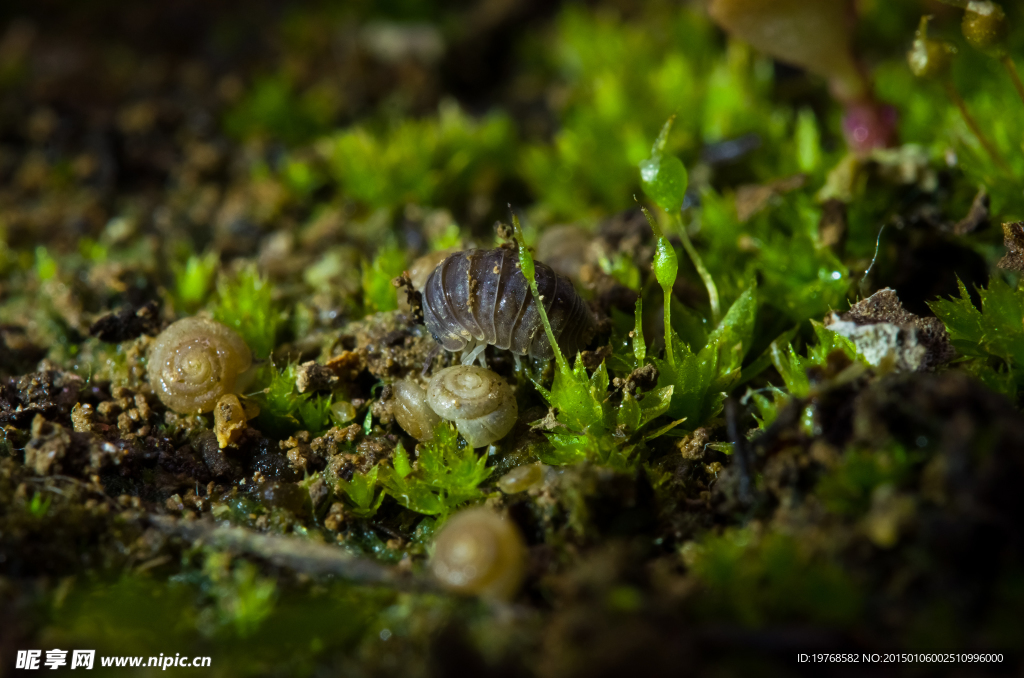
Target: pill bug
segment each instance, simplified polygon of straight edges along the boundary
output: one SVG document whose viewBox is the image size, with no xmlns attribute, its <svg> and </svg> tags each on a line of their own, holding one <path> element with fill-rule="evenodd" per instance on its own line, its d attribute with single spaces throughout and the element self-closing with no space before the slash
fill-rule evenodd
<svg viewBox="0 0 1024 678">
<path fill-rule="evenodd" d="M 424 322 L 436 341 L 449 351 L 463 351 L 462 364 L 472 364 L 488 345 L 511 351 L 515 354 L 547 359 L 554 355 L 541 321 L 529 284 L 519 267 L 518 255 L 513 248 L 499 248 L 491 250 L 472 249 L 451 254 L 435 268 L 428 278 L 423 294 Z M 595 324 L 589 308 L 576 292 L 568 278 L 557 274 L 548 266 L 538 261 L 535 265 L 536 282 L 555 337 L 563 353 L 571 356 L 584 347 L 593 335 Z"/>
</svg>

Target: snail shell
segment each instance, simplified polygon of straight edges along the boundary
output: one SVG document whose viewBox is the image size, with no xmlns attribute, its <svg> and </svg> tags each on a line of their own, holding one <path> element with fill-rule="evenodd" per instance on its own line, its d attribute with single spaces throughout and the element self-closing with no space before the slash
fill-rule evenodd
<svg viewBox="0 0 1024 678">
<path fill-rule="evenodd" d="M 498 489 L 507 494 L 513 494 L 525 491 L 538 486 L 542 483 L 544 478 L 545 468 L 542 464 L 536 463 L 516 467 L 501 477 L 497 482 Z"/>
<path fill-rule="evenodd" d="M 213 410 L 221 396 L 236 392 L 241 385 L 238 378 L 252 366 L 251 351 L 240 336 L 223 324 L 203 318 L 191 317 L 173 323 L 157 336 L 149 351 L 148 378 L 154 391 L 165 406 L 179 413 L 201 413 Z"/>
<path fill-rule="evenodd" d="M 433 436 L 434 429 L 441 419 L 427 403 L 427 394 L 417 383 L 407 380 L 401 380 L 392 384 L 393 394 L 392 414 L 402 429 L 414 438 L 420 441 L 430 440 Z"/>
<path fill-rule="evenodd" d="M 520 532 L 512 522 L 486 508 L 471 508 L 458 513 L 445 524 L 436 537 L 431 565 L 434 576 L 447 588 L 460 593 L 475 594 L 490 598 L 507 600 L 514 596 L 522 581 L 525 569 L 526 546 Z"/>
<path fill-rule="evenodd" d="M 458 430 L 472 447 L 484 447 L 504 437 L 516 423 L 518 416 L 518 407 L 511 387 L 499 376 L 486 368 L 464 365 L 457 365 L 440 371 L 431 379 L 427 392 L 427 401 L 431 409 L 444 419 L 454 421 Z"/>
<path fill-rule="evenodd" d="M 539 358 L 550 358 L 554 356 L 528 283 L 518 266 L 518 255 L 513 249 L 499 248 L 487 251 L 473 249 L 452 254 L 437 266 L 428 278 L 423 293 L 424 322 L 436 340 L 448 351 L 461 351 L 470 346 L 490 345 Z M 538 261 L 535 266 L 535 277 L 555 338 L 563 352 L 572 356 L 589 341 L 594 331 L 594 321 L 586 304 L 577 294 L 568 278 L 558 275 L 548 266 Z"/>
</svg>

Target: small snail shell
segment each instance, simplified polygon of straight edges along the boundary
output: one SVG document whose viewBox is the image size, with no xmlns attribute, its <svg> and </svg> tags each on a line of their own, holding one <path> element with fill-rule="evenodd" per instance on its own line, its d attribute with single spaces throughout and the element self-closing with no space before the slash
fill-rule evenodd
<svg viewBox="0 0 1024 678">
<path fill-rule="evenodd" d="M 201 413 L 211 411 L 222 395 L 237 392 L 239 377 L 251 367 L 252 361 L 251 351 L 239 335 L 221 323 L 192 316 L 173 323 L 157 336 L 149 351 L 148 377 L 153 389 L 163 404 L 178 413 Z"/>
<path fill-rule="evenodd" d="M 459 431 L 472 447 L 484 447 L 504 437 L 516 423 L 518 416 L 517 404 L 511 387 L 499 376 L 486 368 L 464 365 L 457 365 L 440 371 L 431 379 L 427 392 L 427 398 L 430 408 L 444 419 L 454 421 Z"/>
<path fill-rule="evenodd" d="M 526 547 L 520 532 L 512 522 L 486 508 L 471 508 L 458 513 L 445 524 L 436 537 L 431 564 L 432 573 L 444 586 L 456 592 L 481 595 L 485 597 L 507 600 L 514 596 L 522 581 L 525 568 Z"/>
<path fill-rule="evenodd" d="M 393 394 L 392 414 L 403 430 L 413 437 L 420 441 L 430 440 L 433 436 L 434 429 L 441 419 L 428 405 L 426 392 L 417 383 L 407 380 L 401 380 L 392 384 Z"/>
<path fill-rule="evenodd" d="M 544 478 L 544 465 L 537 463 L 516 467 L 504 475 L 497 481 L 497 485 L 500 490 L 507 494 L 514 494 L 528 490 L 541 484 Z"/>
</svg>

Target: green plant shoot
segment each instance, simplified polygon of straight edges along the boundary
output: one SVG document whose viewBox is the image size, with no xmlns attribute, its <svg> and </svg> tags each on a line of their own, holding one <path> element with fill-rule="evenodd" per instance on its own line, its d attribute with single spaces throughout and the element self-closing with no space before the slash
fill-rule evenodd
<svg viewBox="0 0 1024 678">
<path fill-rule="evenodd" d="M 664 320 L 665 344 L 667 348 L 666 357 L 670 365 L 675 366 L 674 351 L 668 349 L 672 347 L 671 302 L 673 295 L 673 288 L 678 272 L 678 260 L 674 249 L 669 241 L 662 232 L 656 221 L 646 208 L 642 207 L 643 212 L 657 237 L 656 249 L 653 262 L 655 276 L 663 292 L 664 300 Z"/>
<path fill-rule="evenodd" d="M 713 321 L 716 325 L 722 317 L 717 287 L 703 261 L 690 240 L 680 214 L 685 198 L 688 181 L 687 173 L 681 161 L 676 156 L 665 156 L 664 152 L 670 130 L 675 119 L 674 114 L 663 126 L 651 150 L 651 157 L 640 163 L 641 183 L 644 191 L 655 203 L 669 214 L 671 219 L 678 225 L 679 236 L 685 249 L 707 290 Z M 661 241 L 664 236 L 649 213 L 644 209 L 645 215 L 659 238 L 658 246 L 660 255 L 663 248 Z M 659 284 L 666 290 L 665 284 L 659 276 Z M 672 271 L 672 283 L 675 278 L 675 267 Z M 666 317 L 669 302 L 667 297 L 666 302 Z M 665 248 L 671 249 L 666 240 Z M 671 260 L 675 263 L 674 251 Z M 654 262 L 657 267 L 658 254 Z M 667 277 L 669 268 L 664 271 Z"/>
<path fill-rule="evenodd" d="M 535 268 L 533 258 L 526 245 L 525 238 L 521 225 L 517 216 L 513 213 L 512 217 L 514 232 L 516 237 L 521 270 L 528 282 L 533 296 L 537 303 L 537 309 L 550 344 L 553 350 L 560 374 L 567 375 L 572 374 L 568 363 L 561 351 L 548 319 L 547 312 L 541 299 L 535 277 Z"/>
<path fill-rule="evenodd" d="M 343 490 L 347 496 L 350 510 L 353 515 L 364 519 L 372 517 L 380 506 L 385 496 L 383 492 L 376 492 L 378 481 L 379 466 L 374 466 L 371 470 L 365 473 L 355 472 L 350 481 L 339 479 L 338 484 L 339 489 Z"/>
<path fill-rule="evenodd" d="M 414 467 L 401 443 L 396 449 L 390 466 L 380 466 L 380 480 L 387 493 L 403 506 L 420 514 L 446 516 L 454 509 L 463 504 L 484 497 L 479 485 L 490 476 L 494 469 L 486 467 L 487 457 L 477 455 L 473 448 L 460 444 L 458 432 L 450 422 L 441 421 L 435 429 L 433 439 L 417 446 L 418 457 Z"/>
</svg>

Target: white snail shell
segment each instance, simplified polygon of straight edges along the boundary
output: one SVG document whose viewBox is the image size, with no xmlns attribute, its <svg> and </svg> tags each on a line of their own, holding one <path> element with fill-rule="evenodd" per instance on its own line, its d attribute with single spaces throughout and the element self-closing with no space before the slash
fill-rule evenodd
<svg viewBox="0 0 1024 678">
<path fill-rule="evenodd" d="M 478 507 L 461 511 L 444 524 L 436 538 L 431 563 L 432 572 L 442 585 L 455 592 L 481 595 L 485 597 L 507 600 L 514 596 L 522 581 L 525 571 L 526 549 L 522 535 L 513 523 L 489 509 Z"/>
<path fill-rule="evenodd" d="M 392 414 L 402 429 L 421 442 L 432 439 L 434 429 L 441 419 L 428 405 L 426 392 L 415 382 L 407 380 L 400 380 L 392 384 L 393 399 Z"/>
<path fill-rule="evenodd" d="M 500 376 L 485 368 L 466 365 L 457 365 L 440 371 L 431 379 L 427 392 L 427 399 L 430 406 L 441 418 L 455 422 L 459 431 L 472 447 L 484 447 L 502 438 L 512 429 L 518 418 L 518 408 L 512 389 Z"/>
<path fill-rule="evenodd" d="M 147 374 L 153 390 L 165 406 L 179 413 L 200 413 L 212 411 L 221 396 L 236 392 L 241 385 L 238 378 L 252 366 L 252 353 L 240 335 L 223 324 L 203 318 L 191 317 L 173 323 L 157 336 L 149 350 Z"/>
</svg>

